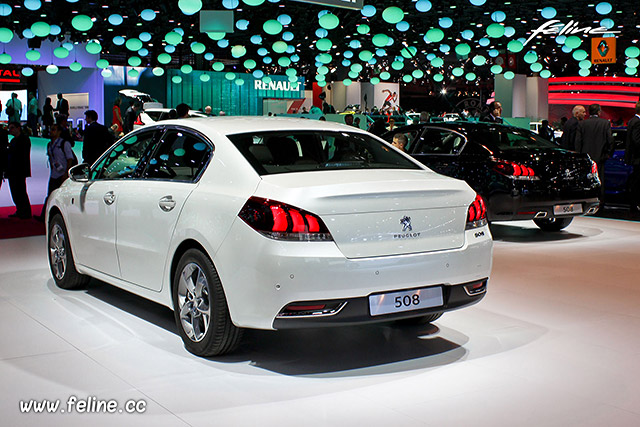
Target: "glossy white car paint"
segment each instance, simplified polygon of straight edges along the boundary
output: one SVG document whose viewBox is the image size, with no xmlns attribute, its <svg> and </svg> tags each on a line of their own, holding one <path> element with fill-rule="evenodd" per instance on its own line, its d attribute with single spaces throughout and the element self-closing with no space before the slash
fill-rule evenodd
<svg viewBox="0 0 640 427">
<path fill-rule="evenodd" d="M 463 182 L 435 174 L 413 160 L 423 170 L 333 170 L 260 176 L 225 135 L 255 131 L 310 130 L 365 132 L 336 123 L 280 118 L 213 118 L 162 121 L 165 126 L 181 126 L 203 135 L 215 147 L 210 162 L 198 181 L 191 183 L 144 180 L 108 180 L 85 183 L 68 180 L 49 199 L 47 211 L 59 210 L 66 224 L 77 270 L 172 308 L 171 284 L 176 252 L 185 241 L 197 242 L 216 267 L 226 296 L 231 318 L 235 326 L 269 329 L 282 308 L 290 302 L 323 299 L 363 297 L 372 293 L 438 285 L 459 284 L 489 277 L 492 260 L 492 240 L 488 226 L 465 231 L 468 206 L 473 202 L 476 193 Z M 250 196 L 273 199 L 311 212 L 323 219 L 335 241 L 286 241 L 270 239 L 257 232 L 237 216 Z M 406 215 L 414 217 L 413 233 L 421 233 L 419 238 L 397 238 L 403 233 L 400 219 Z M 168 213 L 160 208 L 161 200 L 175 200 L 175 206 Z"/>
</svg>

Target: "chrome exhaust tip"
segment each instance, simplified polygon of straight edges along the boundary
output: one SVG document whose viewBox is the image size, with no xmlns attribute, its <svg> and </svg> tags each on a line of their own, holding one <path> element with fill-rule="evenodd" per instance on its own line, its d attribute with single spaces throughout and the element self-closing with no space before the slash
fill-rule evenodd
<svg viewBox="0 0 640 427">
<path fill-rule="evenodd" d="M 534 218 L 538 219 L 539 218 L 543 218 L 547 217 L 547 212 L 545 211 L 541 211 L 535 214 Z"/>
<path fill-rule="evenodd" d="M 592 215 L 596 213 L 599 209 L 599 207 L 598 206 L 594 206 L 590 208 L 589 208 L 587 212 L 586 211 L 586 215 Z"/>
</svg>

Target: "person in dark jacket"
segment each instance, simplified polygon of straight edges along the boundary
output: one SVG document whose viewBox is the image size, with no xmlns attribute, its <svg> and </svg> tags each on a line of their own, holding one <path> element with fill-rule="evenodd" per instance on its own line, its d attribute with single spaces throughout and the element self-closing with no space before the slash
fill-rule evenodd
<svg viewBox="0 0 640 427">
<path fill-rule="evenodd" d="M 123 132 L 126 134 L 132 131 L 134 127 L 134 123 L 135 123 L 138 116 L 138 111 L 139 107 L 137 103 L 132 102 L 127 110 L 126 109 L 123 125 Z"/>
<path fill-rule="evenodd" d="M 631 212 L 635 215 L 640 214 L 640 101 L 635 106 L 635 114 L 633 118 L 628 121 L 627 128 L 627 133 L 625 159 L 626 163 L 633 166 L 633 171 L 629 179 L 629 185 Z"/>
<path fill-rule="evenodd" d="M 31 207 L 27 191 L 26 182 L 26 178 L 31 176 L 30 159 L 31 142 L 29 137 L 23 132 L 20 123 L 16 122 L 9 122 L 9 132 L 13 137 L 9 144 L 7 168 L 5 175 L 8 179 L 12 198 L 16 207 L 16 212 L 8 216 L 23 219 L 28 219 L 32 217 Z"/>
<path fill-rule="evenodd" d="M 488 105 L 488 110 L 480 119 L 480 121 L 484 122 L 503 123 L 502 114 L 502 107 L 501 103 L 497 101 L 493 101 Z"/>
<path fill-rule="evenodd" d="M 113 139 L 107 127 L 97 122 L 98 118 L 98 113 L 94 110 L 87 110 L 85 113 L 85 118 L 86 126 L 84 130 L 83 147 L 82 152 L 83 162 L 92 165 L 113 143 Z"/>
<path fill-rule="evenodd" d="M 56 107 L 54 111 L 58 112 L 59 115 L 63 115 L 67 117 L 68 117 L 70 113 L 69 108 L 69 101 L 64 98 L 62 93 L 58 93 L 57 95 L 57 99 L 58 99 Z"/>
<path fill-rule="evenodd" d="M 576 105 L 572 110 L 572 117 L 568 120 L 566 122 L 563 127 L 563 134 L 561 138 L 561 146 L 566 149 L 574 151 L 576 150 L 575 143 L 576 134 L 578 125 L 584 119 L 586 115 L 586 110 L 584 106 L 580 105 Z"/>
<path fill-rule="evenodd" d="M 8 133 L 6 129 L 2 126 L 0 126 L 0 189 L 4 180 L 5 172 L 7 167 L 8 155 Z"/>
<path fill-rule="evenodd" d="M 614 148 L 610 121 L 599 117 L 601 109 L 600 104 L 591 104 L 589 107 L 589 118 L 581 121 L 578 125 L 576 133 L 576 151 L 589 154 L 590 158 L 597 164 L 598 172 L 602 186 L 600 200 L 602 209 L 604 206 L 605 170 L 604 166 L 606 161 L 611 155 Z"/>
</svg>

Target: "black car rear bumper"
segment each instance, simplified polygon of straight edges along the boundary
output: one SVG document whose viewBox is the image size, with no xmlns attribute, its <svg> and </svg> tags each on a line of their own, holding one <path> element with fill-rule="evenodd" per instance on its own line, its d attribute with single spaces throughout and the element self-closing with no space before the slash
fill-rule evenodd
<svg viewBox="0 0 640 427">
<path fill-rule="evenodd" d="M 278 329 L 353 325 L 382 322 L 419 317 L 430 314 L 455 310 L 464 307 L 477 303 L 485 296 L 488 278 L 472 282 L 449 286 L 443 286 L 443 305 L 426 309 L 409 311 L 383 315 L 371 316 L 368 297 L 362 297 L 340 300 L 307 301 L 291 303 L 309 307 L 323 305 L 337 308 L 334 313 L 325 314 L 320 311 L 306 313 L 286 314 L 286 307 L 274 321 L 273 328 Z"/>
<path fill-rule="evenodd" d="M 594 213 L 599 204 L 599 197 L 594 197 L 574 199 L 559 199 L 553 200 L 517 195 L 499 193 L 493 195 L 488 198 L 488 217 L 489 221 L 513 220 L 526 220 L 538 218 L 553 218 L 570 217 Z M 579 205 L 582 211 L 577 213 L 564 212 L 560 215 L 554 214 L 554 206 Z"/>
</svg>

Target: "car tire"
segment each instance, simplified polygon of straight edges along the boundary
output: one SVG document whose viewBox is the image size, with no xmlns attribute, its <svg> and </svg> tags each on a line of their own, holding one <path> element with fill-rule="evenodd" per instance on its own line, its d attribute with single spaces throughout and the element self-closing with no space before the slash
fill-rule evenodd
<svg viewBox="0 0 640 427">
<path fill-rule="evenodd" d="M 434 313 L 418 317 L 403 319 L 397 321 L 396 323 L 403 325 L 422 325 L 429 324 L 435 321 L 443 315 L 443 311 Z"/>
<path fill-rule="evenodd" d="M 174 276 L 172 293 L 175 319 L 179 333 L 187 350 L 195 355 L 204 357 L 221 355 L 235 350 L 240 342 L 243 330 L 235 326 L 231 320 L 226 299 L 219 276 L 211 260 L 202 251 L 195 249 L 189 249 L 182 256 L 179 262 Z"/>
<path fill-rule="evenodd" d="M 554 232 L 559 231 L 567 227 L 572 221 L 573 217 L 568 218 L 555 218 L 533 219 L 534 223 L 541 229 L 544 231 Z"/>
<path fill-rule="evenodd" d="M 77 272 L 72 253 L 68 233 L 63 219 L 60 214 L 55 214 L 49 221 L 48 228 L 49 232 L 48 239 L 49 264 L 53 279 L 58 287 L 66 290 L 84 288 L 89 281 L 90 277 Z"/>
</svg>

